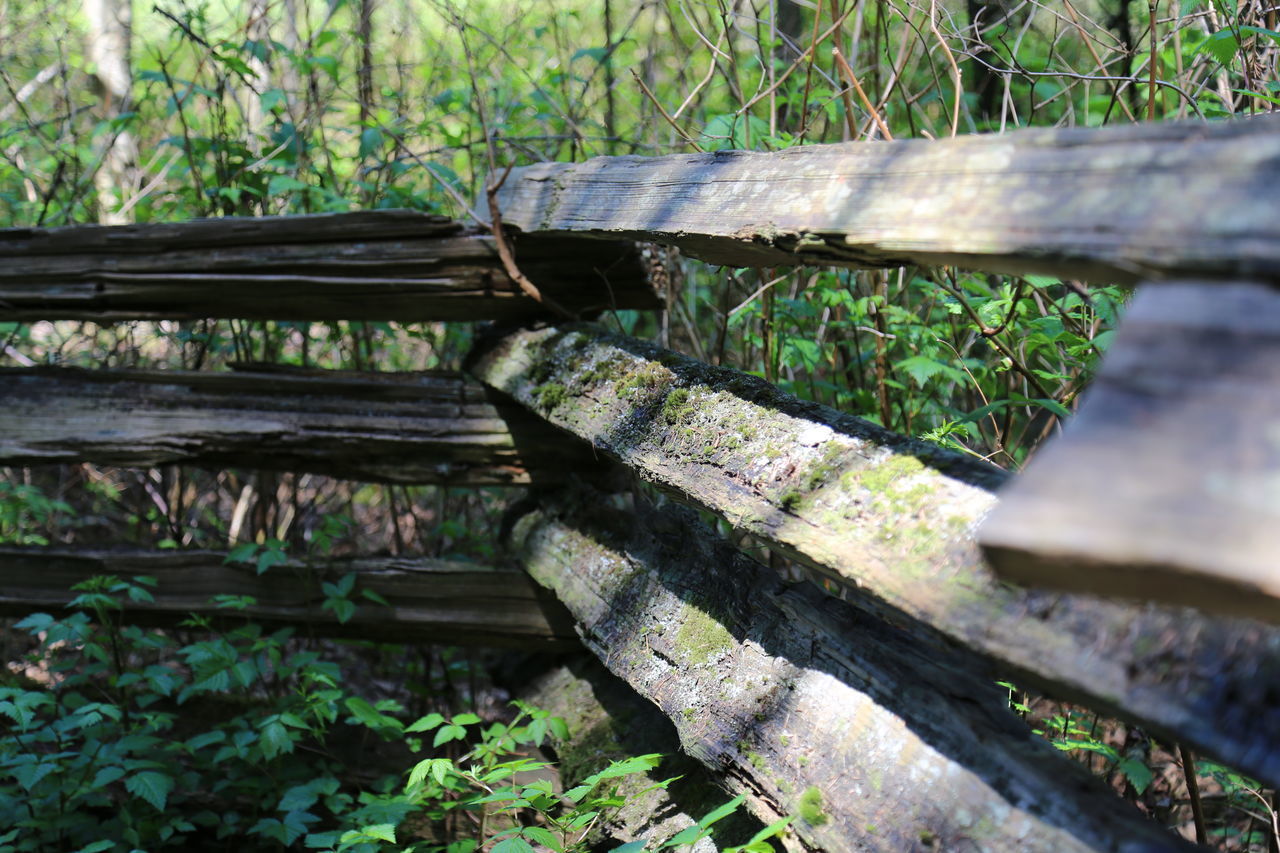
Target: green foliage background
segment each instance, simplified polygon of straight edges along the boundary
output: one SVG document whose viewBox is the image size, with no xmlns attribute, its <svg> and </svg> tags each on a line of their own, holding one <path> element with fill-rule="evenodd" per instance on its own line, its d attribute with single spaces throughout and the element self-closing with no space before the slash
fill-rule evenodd
<svg viewBox="0 0 1280 853">
<path fill-rule="evenodd" d="M 1271 110 L 1280 104 L 1277 10 L 1258 0 L 1092 0 L 1016 3 L 1006 0 L 846 0 L 792 3 L 781 0 L 559 0 L 553 3 L 426 0 L 168 0 L 133 4 L 129 98 L 105 99 L 88 46 L 88 21 L 81 4 L 57 0 L 0 5 L 0 226 L 66 225 L 115 216 L 139 222 L 403 206 L 468 218 L 488 174 L 509 164 L 724 148 L 768 149 L 884 136 L 833 64 L 830 47 L 838 45 L 890 134 L 897 138 L 1003 131 L 1021 126 L 1093 126 L 1146 118 L 1208 120 Z M 620 312 L 605 321 L 705 360 L 754 372 L 792 392 L 1016 468 L 1075 406 L 1122 310 L 1125 293 L 1108 283 L 987 275 L 949 268 L 867 270 L 713 268 L 658 250 L 668 310 L 659 317 Z M 163 547 L 250 547 L 257 553 L 326 549 L 491 559 L 504 492 L 393 487 L 264 472 L 122 471 L 81 465 L 7 471 L 0 481 L 0 541 L 28 543 L 132 542 Z M 0 363 L 211 368 L 233 361 L 273 361 L 333 368 L 397 370 L 456 367 L 470 344 L 471 329 L 435 323 L 180 322 L 0 324 Z M 1062 711 L 1059 741 L 1106 760 L 1097 768 L 1123 788 L 1133 756 L 1098 740 L 1097 721 Z M 122 137 L 136 142 L 137 156 L 112 188 L 94 181 Z M 1222 821 L 1217 841 L 1231 850 L 1262 844 L 1259 823 Z M 139 781 L 142 799 L 162 798 Z"/>
</svg>

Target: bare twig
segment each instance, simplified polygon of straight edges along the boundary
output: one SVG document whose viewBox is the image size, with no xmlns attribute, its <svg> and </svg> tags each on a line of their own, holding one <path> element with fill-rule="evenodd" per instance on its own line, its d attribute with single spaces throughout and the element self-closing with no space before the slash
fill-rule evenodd
<svg viewBox="0 0 1280 853">
<path fill-rule="evenodd" d="M 489 227 L 493 235 L 499 257 L 507 274 L 517 285 L 523 293 L 543 305 L 563 319 L 576 319 L 574 314 L 540 291 L 516 265 L 513 252 L 504 230 L 497 198 L 498 193 L 511 172 L 512 167 L 508 166 L 500 178 L 488 186 L 486 191 L 490 215 Z"/>
</svg>

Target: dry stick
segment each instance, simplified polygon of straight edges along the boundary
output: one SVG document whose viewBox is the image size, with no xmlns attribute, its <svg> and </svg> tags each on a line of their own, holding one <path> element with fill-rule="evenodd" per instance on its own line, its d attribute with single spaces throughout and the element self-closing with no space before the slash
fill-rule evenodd
<svg viewBox="0 0 1280 853">
<path fill-rule="evenodd" d="M 819 29 L 821 18 L 821 5 L 815 8 L 813 33 L 807 54 L 810 58 L 807 66 L 805 83 L 803 91 L 800 115 L 800 127 L 802 128 L 808 123 L 806 119 L 814 66 L 814 59 L 817 55 L 817 47 L 820 42 L 819 37 Z"/>
<path fill-rule="evenodd" d="M 1076 11 L 1070 0 L 1064 0 L 1064 5 L 1070 16 L 1073 24 L 1080 36 L 1082 41 L 1097 65 L 1097 69 L 1106 74 L 1107 67 L 1095 49 L 1092 38 L 1086 33 L 1080 22 Z M 1128 119 L 1132 121 L 1137 120 L 1126 102 L 1122 99 L 1116 99 Z"/>
<path fill-rule="evenodd" d="M 1183 767 L 1185 780 L 1193 815 L 1197 843 L 1203 845 L 1207 844 L 1207 833 L 1202 801 L 1200 795 L 1194 758 L 1189 750 L 1180 744 L 1178 748 Z"/>
<path fill-rule="evenodd" d="M 1156 19 L 1158 0 L 1148 0 L 1150 31 L 1149 86 L 1147 109 L 1147 117 L 1149 121 L 1154 121 L 1156 116 L 1155 102 L 1157 87 L 1157 42 Z"/>
<path fill-rule="evenodd" d="M 549 297 L 542 294 L 538 288 L 528 279 L 516 265 L 513 253 L 504 231 L 497 195 L 512 170 L 512 165 L 508 165 L 500 179 L 488 186 L 487 193 L 490 215 L 490 227 L 499 257 L 507 274 L 519 287 L 523 293 L 549 309 L 563 319 L 576 319 L 575 315 Z"/>
<path fill-rule="evenodd" d="M 841 53 L 838 47 L 832 47 L 832 54 L 842 75 L 859 97 L 864 107 L 869 112 L 884 138 L 891 141 L 893 136 L 889 129 L 865 93 L 852 69 Z M 851 115 L 851 105 L 846 105 Z M 851 133 L 856 133 L 856 128 L 851 128 Z"/>
<path fill-rule="evenodd" d="M 684 131 L 670 114 L 664 108 L 634 69 L 631 70 L 632 75 L 646 96 L 663 117 L 684 141 L 700 153 L 705 153 L 705 150 Z"/>
<path fill-rule="evenodd" d="M 957 136 L 961 96 L 963 85 L 961 75 L 951 50 L 938 28 L 935 21 L 936 9 L 936 0 L 931 0 L 928 18 L 930 29 L 938 41 L 951 68 L 955 87 L 954 91 L 953 110 L 950 131 L 950 137 Z"/>
<path fill-rule="evenodd" d="M 847 88 L 840 91 L 840 96 L 844 106 L 847 131 L 851 140 L 856 140 L 859 136 L 851 98 Z M 831 0 L 831 13 L 836 26 L 833 36 L 833 43 L 832 54 L 838 61 L 842 61 L 839 45 L 843 38 L 843 30 L 840 24 L 840 0 Z M 820 3 L 814 14 L 821 14 Z"/>
</svg>

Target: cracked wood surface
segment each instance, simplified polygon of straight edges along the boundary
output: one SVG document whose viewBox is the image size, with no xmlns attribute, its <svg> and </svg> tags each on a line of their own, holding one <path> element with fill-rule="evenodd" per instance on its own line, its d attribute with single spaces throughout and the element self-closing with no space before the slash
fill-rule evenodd
<svg viewBox="0 0 1280 853">
<path fill-rule="evenodd" d="M 1082 596 L 1019 589 L 1000 582 L 984 563 L 975 538 L 976 527 L 997 502 L 993 491 L 1007 480 L 1002 471 L 927 443 L 898 436 L 864 420 L 796 399 L 751 376 L 706 365 L 633 339 L 604 333 L 594 326 L 566 326 L 511 333 L 480 348 L 470 368 L 475 375 L 676 497 L 708 510 L 814 571 L 820 584 L 938 644 L 940 636 L 981 653 L 990 663 L 990 676 L 1006 678 L 1129 720 L 1274 784 L 1280 777 L 1280 632 L 1256 623 L 1215 618 L 1176 608 L 1129 606 Z"/>
<path fill-rule="evenodd" d="M 1030 130 L 947 139 L 802 146 L 771 153 L 733 151 L 653 157 L 602 157 L 575 164 L 544 163 L 513 170 L 497 199 L 505 222 L 527 233 L 579 234 L 670 243 L 705 261 L 734 266 L 825 264 L 874 267 L 948 264 L 1000 272 L 1032 272 L 1124 282 L 1186 273 L 1280 280 L 1280 117 L 1226 122 L 1187 122 L 1087 129 Z"/>
<path fill-rule="evenodd" d="M 1221 613 L 1280 622 L 1280 292 L 1261 283 L 1211 284 L 1187 281 L 1141 288 L 1125 314 L 1094 381 L 1061 437 L 1050 440 L 1009 488 L 979 534 L 995 572 L 1018 583 L 1095 594 L 1169 602 Z"/>
<path fill-rule="evenodd" d="M 684 750 L 717 774 L 731 791 L 741 793 L 762 823 L 797 814 L 788 846 L 791 850 L 866 851 L 978 850 L 1056 853 L 1090 850 L 1122 851 L 1189 850 L 1193 847 L 1165 833 L 1037 736 L 1008 711 L 1003 690 L 967 669 L 965 657 L 919 644 L 909 635 L 805 584 L 787 583 L 697 522 L 690 511 L 671 506 L 656 511 L 639 503 L 623 512 L 592 492 L 555 496 L 514 521 L 511 548 L 534 578 L 556 594 L 577 620 L 585 644 L 611 669 L 673 721 Z"/>
<path fill-rule="evenodd" d="M 518 320 L 546 315 L 542 306 L 521 293 L 504 270 L 491 237 L 441 217 L 412 211 L 393 210 L 299 216 L 197 220 L 183 223 L 0 229 L 0 321 L 232 318 L 310 321 Z M 576 313 L 592 315 L 610 307 L 642 309 L 660 308 L 660 300 L 646 278 L 633 243 L 533 237 L 518 241 L 515 253 L 522 270 L 550 296 Z"/>
<path fill-rule="evenodd" d="M 278 625 L 294 625 L 308 633 L 398 642 L 469 644 L 523 648 L 564 649 L 578 646 L 571 619 L 561 605 L 519 571 L 454 561 L 413 558 L 378 557 L 326 560 L 310 565 L 291 560 L 259 575 L 253 565 L 224 564 L 224 552 L 132 549 L 0 546 L 0 613 L 19 616 L 39 610 L 61 610 L 72 597 L 71 586 L 98 575 L 155 577 L 154 602 L 123 602 L 128 620 L 164 626 L 173 626 L 195 613 L 221 624 L 241 624 L 247 619 Z M 324 604 L 323 582 L 335 582 L 352 571 L 357 578 L 350 600 L 358 604 L 350 620 L 343 625 Z M 211 602 L 215 595 L 252 596 L 257 600 L 243 609 L 226 610 Z M 361 596 L 365 589 L 383 596 L 389 607 Z"/>
<path fill-rule="evenodd" d="M 598 463 L 553 428 L 508 402 L 491 402 L 494 395 L 478 383 L 453 372 L 377 373 L 288 369 L 212 373 L 165 371 L 98 371 L 53 367 L 0 370 L 0 465 L 84 462 L 137 467 L 182 463 L 211 468 L 252 467 L 321 473 L 359 480 L 457 485 L 506 485 L 561 478 L 568 472 L 598 470 Z"/>
</svg>

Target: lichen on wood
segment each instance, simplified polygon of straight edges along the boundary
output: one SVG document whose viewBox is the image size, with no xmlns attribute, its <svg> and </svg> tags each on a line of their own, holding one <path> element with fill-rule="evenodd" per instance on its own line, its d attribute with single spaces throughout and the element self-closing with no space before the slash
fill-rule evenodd
<svg viewBox="0 0 1280 853">
<path fill-rule="evenodd" d="M 472 373 L 676 497 L 711 511 L 811 570 L 825 587 L 918 633 L 923 642 L 941 642 L 938 635 L 973 649 L 989 661 L 991 676 L 1010 679 L 1133 721 L 1268 781 L 1280 780 L 1280 713 L 1267 686 L 1280 683 L 1280 631 L 1170 608 L 1127 606 L 1083 597 L 1024 591 L 999 582 L 982 560 L 973 531 L 996 502 L 994 492 L 1007 478 L 993 467 L 781 392 L 757 378 L 710 366 L 632 339 L 573 324 L 511 333 L 486 344 L 472 359 Z M 556 387 L 550 401 L 538 389 Z"/>
<path fill-rule="evenodd" d="M 969 657 L 934 648 L 805 584 L 788 584 L 695 521 L 691 512 L 670 505 L 656 510 L 638 501 L 623 511 L 593 492 L 544 496 L 544 504 L 514 520 L 510 545 L 528 572 L 566 603 L 589 650 L 672 720 L 684 750 L 711 770 L 765 822 L 796 816 L 786 841 L 790 850 L 863 851 L 990 850 L 1024 853 L 1095 850 L 1130 851 L 1190 849 L 1125 805 L 1013 717 L 996 685 L 969 670 Z"/>
</svg>

